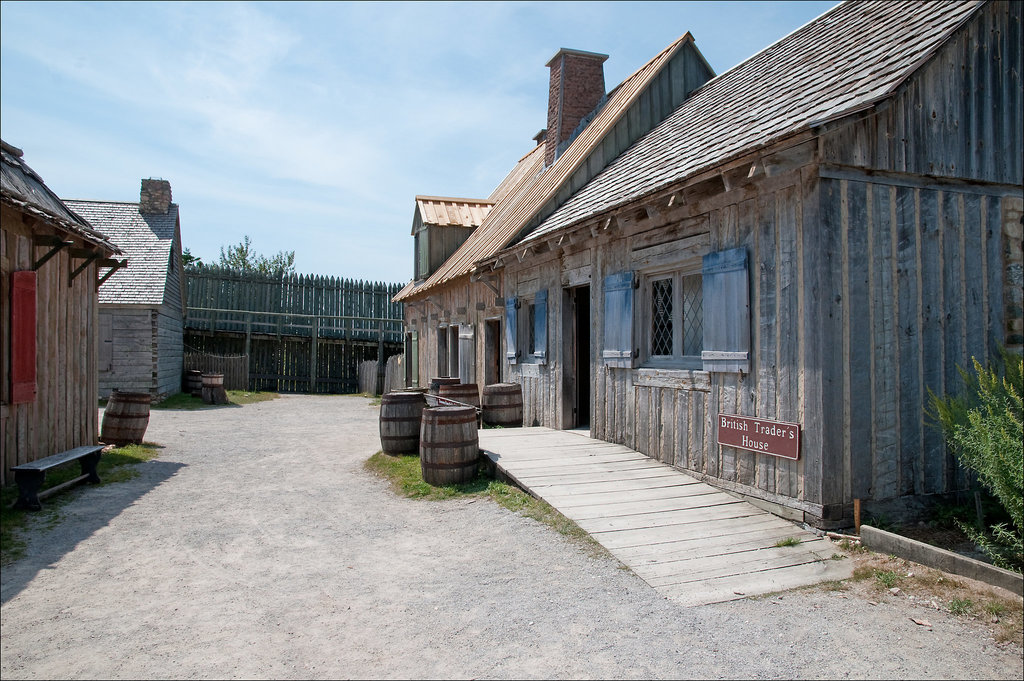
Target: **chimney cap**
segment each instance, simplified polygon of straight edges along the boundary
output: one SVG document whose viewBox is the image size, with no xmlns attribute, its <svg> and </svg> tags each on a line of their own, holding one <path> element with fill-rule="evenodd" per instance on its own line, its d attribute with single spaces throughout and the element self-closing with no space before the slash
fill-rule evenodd
<svg viewBox="0 0 1024 681">
<path fill-rule="evenodd" d="M 561 48 L 545 65 L 549 67 L 557 60 L 564 55 L 567 55 L 597 60 L 602 63 L 609 58 L 610 55 L 567 48 Z"/>
<path fill-rule="evenodd" d="M 545 140 L 547 132 L 547 128 L 543 128 L 531 139 L 535 140 L 539 144 Z"/>
</svg>

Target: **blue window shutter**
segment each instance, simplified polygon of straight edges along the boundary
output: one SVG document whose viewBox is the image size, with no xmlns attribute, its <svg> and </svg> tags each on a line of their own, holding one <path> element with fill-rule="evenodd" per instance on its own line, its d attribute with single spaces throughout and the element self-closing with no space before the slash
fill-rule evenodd
<svg viewBox="0 0 1024 681">
<path fill-rule="evenodd" d="M 609 275 L 604 278 L 604 318 L 602 359 L 606 365 L 616 367 L 632 367 L 637 354 L 634 347 L 633 332 L 634 285 L 635 277 L 633 271 L 626 271 Z"/>
<path fill-rule="evenodd" d="M 517 316 L 518 300 L 514 297 L 506 298 L 506 321 L 505 326 L 506 348 L 506 356 L 510 364 L 516 364 L 518 356 L 517 331 Z"/>
<path fill-rule="evenodd" d="M 539 364 L 546 364 L 547 336 L 547 310 L 548 290 L 537 291 L 534 300 L 534 334 L 535 346 L 533 350 L 533 354 Z"/>
<path fill-rule="evenodd" d="M 708 254 L 703 257 L 702 279 L 703 289 L 703 346 L 702 357 L 704 370 L 711 372 L 735 372 L 748 373 L 750 365 L 750 321 L 748 255 L 745 248 L 737 248 Z"/>
</svg>

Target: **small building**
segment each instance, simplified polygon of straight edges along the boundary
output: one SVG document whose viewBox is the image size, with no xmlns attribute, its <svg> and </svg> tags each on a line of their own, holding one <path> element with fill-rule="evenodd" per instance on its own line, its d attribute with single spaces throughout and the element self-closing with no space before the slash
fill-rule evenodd
<svg viewBox="0 0 1024 681">
<path fill-rule="evenodd" d="M 98 437 L 97 391 L 98 387 L 98 285 L 103 284 L 102 268 L 118 267 L 124 262 L 111 260 L 120 250 L 78 214 L 69 209 L 26 163 L 22 151 L 2 141 L 2 161 L 0 171 L 0 298 L 4 301 L 0 353 L 3 377 L 0 381 L 0 445 L 3 451 L 0 484 L 12 482 L 10 468 L 79 446 L 95 445 Z"/>
<path fill-rule="evenodd" d="M 99 293 L 99 396 L 106 399 L 113 390 L 148 393 L 156 401 L 180 391 L 183 372 L 184 343 L 185 277 L 182 260 L 179 206 L 172 202 L 170 182 L 157 179 L 142 179 L 139 203 L 83 200 L 65 200 L 68 206 L 104 232 L 128 256 L 128 267 L 114 273 Z"/>
<path fill-rule="evenodd" d="M 432 297 L 433 303 L 406 306 L 408 323 L 423 334 L 458 316 L 450 301 L 466 300 L 472 287 L 487 283 L 500 291 L 504 380 L 522 383 L 526 423 L 566 429 L 588 425 L 593 436 L 630 447 L 789 517 L 824 527 L 849 525 L 855 500 L 890 518 L 912 518 L 932 501 L 969 489 L 971 482 L 925 417 L 928 395 L 958 390 L 957 366 L 991 357 L 1000 344 L 1021 350 L 1022 110 L 1021 3 L 997 2 L 898 3 L 845 2 L 695 90 L 596 172 L 556 178 L 557 188 L 538 196 L 539 179 L 515 213 L 503 218 L 500 205 L 440 270 L 446 278 L 407 287 L 405 302 Z M 601 110 L 563 153 L 568 156 L 601 119 Z M 559 168 L 557 160 L 539 178 Z"/>
</svg>

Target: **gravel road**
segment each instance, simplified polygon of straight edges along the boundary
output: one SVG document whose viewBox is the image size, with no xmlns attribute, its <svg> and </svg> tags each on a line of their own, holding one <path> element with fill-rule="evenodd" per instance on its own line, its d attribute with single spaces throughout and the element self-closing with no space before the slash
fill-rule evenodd
<svg viewBox="0 0 1024 681">
<path fill-rule="evenodd" d="M 30 527 L 27 556 L 2 570 L 0 674 L 5 678 L 590 678 L 1023 678 L 1020 648 L 995 645 L 983 630 L 932 609 L 930 629 L 912 623 L 904 606 L 821 590 L 686 609 L 667 601 L 612 558 L 596 558 L 552 530 L 483 499 L 430 502 L 400 499 L 361 465 L 378 448 L 377 409 L 361 396 L 286 396 L 270 402 L 197 411 L 153 411 L 146 440 L 164 445 L 159 458 L 138 467 L 142 475 L 128 482 L 78 490 L 62 509 L 63 521 L 48 530 L 43 516 Z"/>
</svg>

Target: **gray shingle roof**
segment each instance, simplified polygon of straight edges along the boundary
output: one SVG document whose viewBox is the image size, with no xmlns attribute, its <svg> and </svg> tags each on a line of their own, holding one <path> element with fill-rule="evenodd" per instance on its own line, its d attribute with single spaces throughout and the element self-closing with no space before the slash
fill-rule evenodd
<svg viewBox="0 0 1024 681">
<path fill-rule="evenodd" d="M 687 99 L 673 114 L 625 152 L 522 241 L 530 241 L 587 218 L 631 202 L 726 161 L 816 124 L 866 108 L 888 96 L 984 3 L 980 2 L 897 2 L 892 1 L 845 2 L 709 82 Z"/>
<path fill-rule="evenodd" d="M 117 272 L 99 288 L 99 303 L 163 305 L 178 217 L 178 205 L 172 204 L 166 214 L 140 214 L 138 203 L 74 200 L 64 200 L 65 204 L 103 231 L 121 249 L 128 261 L 127 267 Z"/>
</svg>

